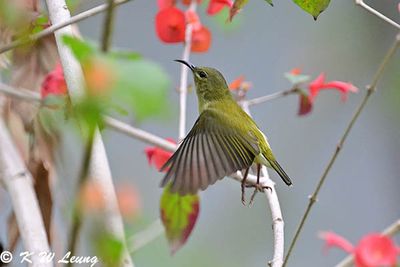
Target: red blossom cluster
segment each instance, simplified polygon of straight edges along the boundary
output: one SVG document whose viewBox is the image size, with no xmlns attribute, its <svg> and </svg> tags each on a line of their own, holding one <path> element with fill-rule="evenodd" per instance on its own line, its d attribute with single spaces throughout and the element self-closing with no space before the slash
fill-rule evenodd
<svg viewBox="0 0 400 267">
<path fill-rule="evenodd" d="M 337 247 L 354 256 L 355 264 L 356 267 L 368 267 L 391 266 L 396 266 L 397 262 L 397 258 L 400 253 L 400 248 L 396 246 L 393 240 L 386 236 L 378 233 L 372 233 L 365 236 L 360 240 L 357 246 L 353 246 L 349 241 L 333 232 L 323 232 L 320 236 L 325 242 L 326 249 L 333 247 Z"/>
<path fill-rule="evenodd" d="M 177 1 L 173 0 L 157 0 L 159 10 L 156 15 L 155 22 L 156 32 L 159 39 L 165 43 L 185 43 L 186 27 L 187 23 L 192 25 L 192 37 L 191 52 L 207 52 L 211 43 L 211 33 L 209 29 L 202 24 L 197 13 L 193 10 L 189 9 L 185 12 L 177 7 Z M 214 15 L 220 12 L 225 7 L 231 8 L 233 4 L 232 0 L 211 0 L 208 5 L 207 12 L 208 15 Z M 181 0 L 180 2 L 185 5 L 189 5 L 192 0 Z M 202 0 L 195 0 L 200 4 Z"/>
<path fill-rule="evenodd" d="M 319 76 L 308 84 L 308 91 L 307 93 L 299 89 L 300 101 L 298 115 L 302 116 L 307 114 L 311 112 L 314 103 L 317 96 L 321 90 L 331 89 L 339 91 L 341 94 L 341 99 L 343 102 L 346 101 L 350 92 L 355 93 L 358 91 L 358 88 L 353 85 L 352 83 L 340 81 L 335 80 L 326 82 L 326 76 L 323 71 Z M 290 71 L 290 75 L 296 76 L 301 75 L 301 68 L 295 68 Z"/>
</svg>

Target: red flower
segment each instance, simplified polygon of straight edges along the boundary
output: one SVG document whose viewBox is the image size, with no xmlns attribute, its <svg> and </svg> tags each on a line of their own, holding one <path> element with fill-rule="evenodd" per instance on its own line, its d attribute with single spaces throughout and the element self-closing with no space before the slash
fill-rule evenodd
<svg viewBox="0 0 400 267">
<path fill-rule="evenodd" d="M 157 13 L 156 18 L 156 32 L 161 41 L 168 43 L 177 43 L 185 41 L 185 16 L 183 12 L 177 8 L 173 7 L 169 7 L 161 10 Z"/>
<path fill-rule="evenodd" d="M 185 16 L 187 23 L 192 25 L 193 31 L 200 30 L 202 27 L 202 23 L 201 25 L 200 19 L 198 15 L 195 11 L 189 9 L 185 12 Z"/>
<path fill-rule="evenodd" d="M 54 70 L 47 74 L 47 75 L 42 83 L 41 90 L 41 96 L 43 100 L 46 97 L 50 94 L 57 95 L 66 95 L 67 93 L 67 86 L 64 77 L 63 70 L 61 64 L 57 64 Z"/>
<path fill-rule="evenodd" d="M 193 1 L 191 0 L 182 0 L 182 3 L 185 5 L 191 5 L 189 4 Z M 201 4 L 202 0 L 197 0 L 197 3 L 200 4 Z"/>
<path fill-rule="evenodd" d="M 191 51 L 194 52 L 204 52 L 208 51 L 209 48 L 211 43 L 211 33 L 205 26 L 201 26 L 198 30 L 193 29 L 192 34 L 192 40 Z"/>
<path fill-rule="evenodd" d="M 381 234 L 369 234 L 360 240 L 354 252 L 355 256 L 355 262 L 357 267 L 364 267 L 387 266 L 395 266 L 397 262 L 397 257 L 398 249 L 390 238 Z"/>
<path fill-rule="evenodd" d="M 299 106 L 298 115 L 301 116 L 305 115 L 311 112 L 313 106 L 311 101 L 310 100 L 309 96 L 304 93 L 305 92 L 300 92 L 299 95 L 299 102 L 300 102 Z"/>
<path fill-rule="evenodd" d="M 358 91 L 357 87 L 350 83 L 339 81 L 331 81 L 326 83 L 325 80 L 325 73 L 321 73 L 316 79 L 309 84 L 310 100 L 310 102 L 313 102 L 315 98 L 321 90 L 326 89 L 335 89 L 339 91 L 340 91 L 342 101 L 348 100 L 347 99 L 348 93 L 350 92 L 354 92 L 354 93 Z"/>
<path fill-rule="evenodd" d="M 301 68 L 293 68 L 289 73 L 293 75 L 297 75 L 301 74 L 302 71 Z"/>
<path fill-rule="evenodd" d="M 160 10 L 171 7 L 174 7 L 175 6 L 175 2 L 177 1 L 174 0 L 157 0 L 157 4 Z"/>
<path fill-rule="evenodd" d="M 145 151 L 149 165 L 153 165 L 157 170 L 160 170 L 162 166 L 166 163 L 173 153 L 168 151 L 166 151 L 158 147 L 147 147 L 146 146 Z M 171 142 L 175 144 L 175 142 L 170 139 L 166 139 Z"/>
<path fill-rule="evenodd" d="M 241 89 L 247 91 L 251 88 L 252 84 L 251 82 L 247 81 L 245 81 L 245 77 L 242 75 L 241 75 L 238 77 L 233 81 L 229 84 L 229 89 L 233 91 L 236 90 Z"/>
<path fill-rule="evenodd" d="M 368 267 L 391 266 L 395 266 L 397 263 L 397 254 L 399 253 L 399 249 L 390 238 L 381 234 L 377 234 L 373 233 L 365 236 L 360 241 L 356 247 L 352 247 L 354 246 L 344 238 L 332 232 L 325 232 L 320 235 L 322 239 L 324 239 L 326 243 L 325 244 L 327 248 L 335 246 L 340 248 L 349 253 L 353 254 L 355 259 L 355 267 Z"/>
<path fill-rule="evenodd" d="M 233 5 L 233 2 L 230 0 L 210 0 L 207 10 L 207 14 L 210 15 L 214 15 L 218 13 L 226 6 L 228 6 L 230 9 Z"/>
</svg>

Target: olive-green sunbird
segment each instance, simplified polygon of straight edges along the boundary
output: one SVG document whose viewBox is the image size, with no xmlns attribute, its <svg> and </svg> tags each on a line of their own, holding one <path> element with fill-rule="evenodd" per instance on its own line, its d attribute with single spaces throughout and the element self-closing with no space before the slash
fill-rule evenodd
<svg viewBox="0 0 400 267">
<path fill-rule="evenodd" d="M 208 67 L 196 67 L 183 60 L 175 60 L 190 68 L 193 73 L 200 114 L 193 127 L 181 143 L 179 147 L 160 170 L 168 170 L 162 182 L 161 187 L 171 183 L 171 191 L 184 195 L 197 193 L 199 189 L 204 190 L 218 180 L 237 171 L 245 171 L 243 183 L 247 177 L 249 169 L 253 163 L 257 164 L 257 184 L 259 184 L 260 169 L 261 165 L 273 168 L 287 185 L 293 184 L 290 179 L 275 158 L 266 137 L 259 129 L 253 120 L 237 103 L 231 94 L 223 76 L 218 70 Z"/>
</svg>

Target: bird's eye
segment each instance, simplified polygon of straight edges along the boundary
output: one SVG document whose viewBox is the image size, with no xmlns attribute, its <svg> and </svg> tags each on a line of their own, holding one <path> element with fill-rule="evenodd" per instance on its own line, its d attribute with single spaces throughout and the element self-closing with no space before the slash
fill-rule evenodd
<svg viewBox="0 0 400 267">
<path fill-rule="evenodd" d="M 206 72 L 202 71 L 201 71 L 198 73 L 200 78 L 206 78 L 207 76 Z"/>
</svg>

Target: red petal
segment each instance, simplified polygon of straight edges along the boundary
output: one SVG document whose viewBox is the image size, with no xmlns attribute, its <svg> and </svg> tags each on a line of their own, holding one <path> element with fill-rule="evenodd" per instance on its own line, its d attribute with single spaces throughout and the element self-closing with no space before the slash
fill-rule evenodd
<svg viewBox="0 0 400 267">
<path fill-rule="evenodd" d="M 211 0 L 209 3 L 207 10 L 207 14 L 210 15 L 214 15 L 218 13 L 226 6 L 228 6 L 230 9 L 233 5 L 233 2 L 230 0 Z"/>
<path fill-rule="evenodd" d="M 166 163 L 173 153 L 164 150 L 158 147 L 146 147 L 145 149 L 145 153 L 147 157 L 148 162 L 150 166 L 154 166 L 157 170 L 160 170 L 162 166 Z M 175 144 L 175 141 L 170 138 L 165 139 L 170 142 Z"/>
<path fill-rule="evenodd" d="M 301 74 L 302 71 L 301 68 L 294 68 L 289 72 L 294 75 L 298 75 Z"/>
<path fill-rule="evenodd" d="M 242 75 L 241 75 L 235 79 L 235 80 L 230 83 L 229 88 L 231 90 L 235 90 L 239 89 L 244 81 L 245 77 Z"/>
<path fill-rule="evenodd" d="M 309 87 L 310 97 L 310 99 L 313 103 L 313 100 L 317 94 L 318 94 L 322 87 L 325 81 L 325 73 L 321 73 L 314 81 L 310 82 Z"/>
<path fill-rule="evenodd" d="M 66 95 L 67 93 L 67 86 L 64 77 L 63 70 L 61 64 L 57 64 L 54 70 L 47 74 L 47 75 L 42 83 L 41 90 L 41 96 L 43 100 L 46 97 L 50 94 L 57 95 Z"/>
<path fill-rule="evenodd" d="M 176 43 L 183 42 L 185 38 L 185 16 L 183 12 L 177 8 L 173 7 L 169 7 L 162 10 L 157 13 L 156 18 L 156 32 L 161 41 L 168 43 Z"/>
<path fill-rule="evenodd" d="M 190 4 L 192 0 L 182 0 L 182 3 L 185 5 L 190 5 Z M 197 0 L 197 3 L 200 4 L 201 4 L 202 0 Z"/>
<path fill-rule="evenodd" d="M 201 28 L 197 30 L 193 30 L 192 35 L 192 40 L 191 51 L 194 52 L 204 52 L 208 51 L 209 48 L 211 43 L 211 33 L 206 27 L 202 26 Z"/>
<path fill-rule="evenodd" d="M 165 9 L 166 8 L 173 7 L 175 6 L 175 2 L 177 1 L 174 0 L 157 0 L 157 4 L 159 8 L 159 10 Z"/>
<path fill-rule="evenodd" d="M 310 97 L 303 93 L 301 93 L 299 94 L 300 100 L 298 101 L 300 101 L 298 113 L 299 116 L 303 116 L 311 112 L 312 108 L 312 102 L 310 98 Z"/>
<path fill-rule="evenodd" d="M 345 251 L 349 253 L 352 253 L 354 248 L 353 249 L 353 245 L 351 243 L 341 236 L 333 232 L 322 232 L 320 235 L 320 239 L 321 237 L 324 241 L 325 239 L 325 249 L 330 249 L 328 248 L 336 247 L 340 248 Z"/>
<path fill-rule="evenodd" d="M 188 24 L 192 24 L 193 30 L 200 30 L 202 26 L 200 19 L 198 15 L 195 11 L 188 9 L 185 13 L 186 20 Z"/>
<path fill-rule="evenodd" d="M 337 81 L 332 81 L 323 85 L 323 89 L 327 89 L 331 88 L 339 90 L 341 93 L 341 97 L 342 101 L 346 101 L 348 96 L 348 92 L 352 92 L 354 93 L 358 91 L 358 88 L 356 87 L 352 84 L 347 82 Z"/>
<path fill-rule="evenodd" d="M 355 250 L 355 261 L 357 267 L 367 267 L 390 266 L 395 266 L 397 262 L 397 249 L 393 241 L 388 237 L 381 234 L 370 234 L 361 239 Z"/>
</svg>

